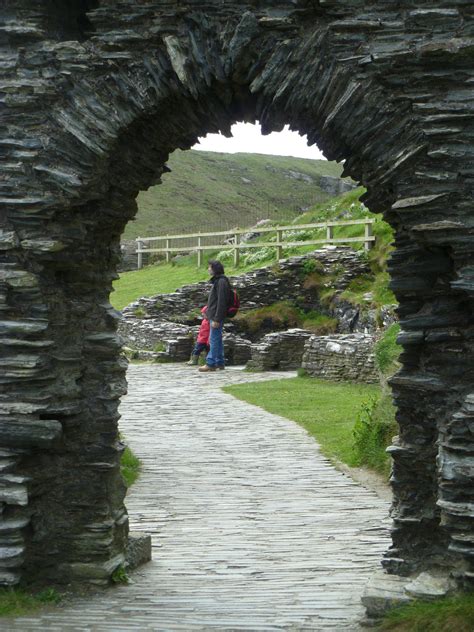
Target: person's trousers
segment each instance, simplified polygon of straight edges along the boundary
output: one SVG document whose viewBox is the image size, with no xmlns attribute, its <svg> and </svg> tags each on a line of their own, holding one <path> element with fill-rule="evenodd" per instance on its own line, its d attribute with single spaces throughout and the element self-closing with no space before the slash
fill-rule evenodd
<svg viewBox="0 0 474 632">
<path fill-rule="evenodd" d="M 192 354 L 193 355 L 199 356 L 203 351 L 209 351 L 209 346 L 205 343 L 200 342 L 196 342 L 196 343 L 193 349 Z"/>
<path fill-rule="evenodd" d="M 209 340 L 210 348 L 209 352 L 206 358 L 206 364 L 211 367 L 223 367 L 225 363 L 224 356 L 224 350 L 222 337 L 223 329 L 223 322 L 218 329 L 211 326 L 210 331 L 210 336 Z"/>
</svg>

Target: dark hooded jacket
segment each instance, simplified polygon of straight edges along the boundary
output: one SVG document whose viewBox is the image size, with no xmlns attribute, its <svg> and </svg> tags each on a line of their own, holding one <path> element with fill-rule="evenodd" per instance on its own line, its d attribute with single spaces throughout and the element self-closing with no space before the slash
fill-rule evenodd
<svg viewBox="0 0 474 632">
<path fill-rule="evenodd" d="M 212 287 L 209 295 L 205 317 L 209 320 L 212 321 L 222 322 L 226 316 L 230 301 L 231 289 L 230 283 L 228 279 L 225 275 L 216 275 L 211 278 Z"/>
</svg>

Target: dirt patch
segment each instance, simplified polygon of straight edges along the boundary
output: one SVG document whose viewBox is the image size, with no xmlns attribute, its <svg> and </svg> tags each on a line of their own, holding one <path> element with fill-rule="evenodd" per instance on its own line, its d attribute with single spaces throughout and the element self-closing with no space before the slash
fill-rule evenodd
<svg viewBox="0 0 474 632">
<path fill-rule="evenodd" d="M 336 467 L 344 473 L 352 478 L 366 488 L 374 492 L 382 499 L 390 503 L 392 499 L 392 491 L 387 479 L 382 475 L 366 468 L 358 467 L 351 467 L 341 462 L 335 463 Z"/>
</svg>

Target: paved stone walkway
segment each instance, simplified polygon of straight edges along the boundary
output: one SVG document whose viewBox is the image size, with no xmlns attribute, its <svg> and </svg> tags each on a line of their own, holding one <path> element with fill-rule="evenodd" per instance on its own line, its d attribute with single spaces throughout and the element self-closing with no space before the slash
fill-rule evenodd
<svg viewBox="0 0 474 632">
<path fill-rule="evenodd" d="M 359 601 L 363 587 L 372 572 L 378 569 L 381 556 L 387 545 L 387 503 L 333 468 L 304 430 L 292 422 L 235 399 L 219 390 L 223 384 L 266 380 L 283 374 L 250 374 L 233 370 L 207 375 L 182 365 L 129 366 L 129 393 L 122 403 L 121 429 L 132 448 L 143 460 L 143 473 L 128 497 L 131 528 L 153 534 L 153 561 L 134 572 L 132 585 L 119 587 L 41 615 L 2 623 L 2 630 L 93 631 L 259 631 L 288 630 L 297 631 L 356 630 L 363 611 Z"/>
</svg>

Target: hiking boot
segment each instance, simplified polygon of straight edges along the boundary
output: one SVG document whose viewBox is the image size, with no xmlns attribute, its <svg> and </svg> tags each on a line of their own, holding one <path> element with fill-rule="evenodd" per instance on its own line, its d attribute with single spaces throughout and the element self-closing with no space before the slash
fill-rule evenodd
<svg viewBox="0 0 474 632">
<path fill-rule="evenodd" d="M 211 372 L 216 371 L 216 367 L 213 367 L 206 364 L 198 369 L 199 372 Z"/>
<path fill-rule="evenodd" d="M 225 368 L 225 366 L 221 365 L 223 366 L 218 366 L 216 367 L 218 371 L 219 370 L 224 370 Z"/>
<path fill-rule="evenodd" d="M 199 357 L 199 356 L 193 354 L 190 356 L 190 360 L 186 363 L 188 366 L 194 366 L 198 365 Z"/>
</svg>

